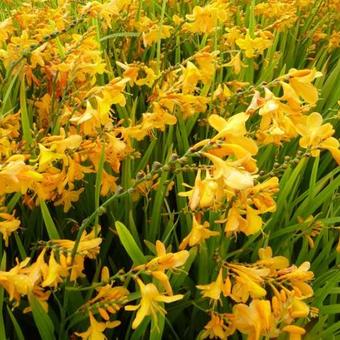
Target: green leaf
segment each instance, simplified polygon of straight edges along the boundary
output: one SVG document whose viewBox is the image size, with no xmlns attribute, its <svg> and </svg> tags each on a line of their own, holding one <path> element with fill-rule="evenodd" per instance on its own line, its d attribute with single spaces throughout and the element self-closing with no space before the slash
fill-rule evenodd
<svg viewBox="0 0 340 340">
<path fill-rule="evenodd" d="M 119 238 L 123 246 L 135 265 L 146 263 L 147 261 L 144 255 L 138 246 L 136 242 L 130 232 L 126 227 L 125 225 L 118 221 L 115 224 L 116 229 L 118 233 Z"/>
<path fill-rule="evenodd" d="M 157 318 L 152 318 L 151 323 L 151 327 L 149 340 L 160 340 L 163 338 L 163 334 L 165 322 L 165 315 L 158 313 L 157 316 Z M 164 303 L 160 303 L 160 305 L 163 309 L 164 307 Z"/>
<path fill-rule="evenodd" d="M 13 324 L 14 329 L 16 333 L 18 340 L 25 340 L 25 338 L 22 331 L 20 326 L 16 319 L 11 310 L 8 306 L 6 306 L 7 308 L 8 315 L 9 315 L 11 320 Z"/>
<path fill-rule="evenodd" d="M 57 229 L 54 223 L 47 206 L 45 202 L 46 201 L 41 200 L 40 202 L 40 206 L 43 218 L 47 231 L 48 235 L 51 240 L 56 239 L 60 239 L 60 237 Z"/>
<path fill-rule="evenodd" d="M 33 318 L 36 325 L 38 329 L 40 335 L 43 340 L 53 340 L 55 339 L 54 332 L 54 327 L 53 323 L 48 315 L 48 314 L 43 308 L 41 304 L 37 298 L 33 295 L 29 295 L 29 302 L 32 309 Z"/>
<path fill-rule="evenodd" d="M 159 180 L 158 184 L 158 188 L 154 196 L 153 206 L 152 209 L 151 222 L 146 231 L 147 239 L 152 242 L 156 241 L 156 237 L 159 237 L 159 232 L 161 221 L 161 214 L 160 214 L 162 207 L 163 200 L 166 192 L 166 181 L 168 176 L 168 172 L 167 171 L 163 171 Z"/>
<path fill-rule="evenodd" d="M 99 162 L 96 176 L 95 189 L 95 210 L 97 210 L 99 208 L 100 204 L 100 193 L 101 189 L 102 177 L 105 159 L 105 144 L 103 143 Z M 97 213 L 95 220 L 95 228 L 96 228 L 99 222 L 99 216 Z M 97 235 L 97 231 L 95 234 Z"/>
<path fill-rule="evenodd" d="M 4 289 L 2 286 L 0 289 L 0 339 L 6 339 L 5 323 L 4 320 L 3 313 L 4 295 Z M 6 253 L 5 251 L 2 257 L 0 266 L 2 271 L 6 270 Z"/>
<path fill-rule="evenodd" d="M 19 192 L 17 193 L 15 193 L 11 198 L 7 205 L 7 208 L 8 212 L 12 212 L 12 211 L 18 202 L 19 200 L 22 196 L 23 195 Z"/>
<path fill-rule="evenodd" d="M 30 128 L 30 124 L 27 107 L 26 96 L 26 89 L 24 76 L 21 81 L 20 88 L 20 102 L 21 122 L 23 132 L 23 136 L 24 140 L 29 144 L 27 145 L 31 145 L 33 141 Z"/>
</svg>

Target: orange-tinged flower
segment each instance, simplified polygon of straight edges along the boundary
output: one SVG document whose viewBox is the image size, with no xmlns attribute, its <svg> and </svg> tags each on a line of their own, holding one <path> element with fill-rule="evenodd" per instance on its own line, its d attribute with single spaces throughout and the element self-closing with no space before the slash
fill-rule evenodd
<svg viewBox="0 0 340 340">
<path fill-rule="evenodd" d="M 276 210 L 276 203 L 272 197 L 275 193 L 279 191 L 279 179 L 276 177 L 271 177 L 271 178 L 261 183 L 257 184 L 253 187 L 248 190 L 248 194 L 251 198 L 258 211 L 262 214 L 268 212 L 272 212 Z"/>
<path fill-rule="evenodd" d="M 283 270 L 283 275 L 279 278 L 283 279 L 287 279 L 291 280 L 293 279 L 306 280 L 311 280 L 314 276 L 313 272 L 309 271 L 310 267 L 310 263 L 308 261 L 304 261 L 298 268 L 294 265 L 288 268 L 286 274 Z"/>
<path fill-rule="evenodd" d="M 41 174 L 37 172 L 30 166 L 25 164 L 24 159 L 26 158 L 22 155 L 14 155 L 7 159 L 6 163 L 0 166 L 0 195 L 16 192 L 20 192 L 24 194 L 28 189 L 33 187 L 36 182 L 40 182 L 43 178 Z"/>
<path fill-rule="evenodd" d="M 223 102 L 232 96 L 232 92 L 231 91 L 226 84 L 218 84 L 217 88 L 216 89 L 213 94 L 213 100 L 219 99 L 219 101 Z"/>
<path fill-rule="evenodd" d="M 224 195 L 223 190 L 219 186 L 217 182 L 210 176 L 209 171 L 206 171 L 206 176 L 202 181 L 201 176 L 201 169 L 198 169 L 196 177 L 194 187 L 190 190 L 186 192 L 180 192 L 178 195 L 182 197 L 189 197 L 189 206 L 191 210 L 196 210 L 197 207 L 204 209 L 204 208 L 213 207 L 217 205 Z"/>
<path fill-rule="evenodd" d="M 168 296 L 162 295 L 154 284 L 150 283 L 145 285 L 138 277 L 137 282 L 139 286 L 141 295 L 141 302 L 137 305 L 131 305 L 125 306 L 125 310 L 131 311 L 138 310 L 135 318 L 132 324 L 132 328 L 135 329 L 138 327 L 145 317 L 150 315 L 157 322 L 157 314 L 166 314 L 165 309 L 159 303 L 170 303 L 182 299 L 184 295 L 178 294 L 179 295 Z"/>
<path fill-rule="evenodd" d="M 166 270 L 170 270 L 175 269 L 184 265 L 189 256 L 189 252 L 185 250 L 180 251 L 175 253 L 167 253 L 165 246 L 161 241 L 157 240 L 156 243 L 156 250 L 157 256 L 151 260 L 146 264 L 140 265 L 133 268 L 135 271 L 142 270 L 146 270 L 146 273 L 150 274 L 160 282 L 163 286 L 168 294 L 169 295 L 174 295 L 168 277 L 165 273 Z"/>
<path fill-rule="evenodd" d="M 120 325 L 120 321 L 104 322 L 98 322 L 95 318 L 91 312 L 89 312 L 90 326 L 86 331 L 82 333 L 78 333 L 76 332 L 75 334 L 80 337 L 84 340 L 106 340 L 107 338 L 104 334 L 105 329 L 109 328 L 110 329 L 114 328 Z"/>
<path fill-rule="evenodd" d="M 52 251 L 50 255 L 48 266 L 47 265 L 44 269 L 44 280 L 41 285 L 43 286 L 41 287 L 52 287 L 56 288 L 60 282 L 62 282 L 63 278 L 67 276 L 68 274 L 68 270 L 57 262 L 54 255 L 54 251 Z"/>
<path fill-rule="evenodd" d="M 253 58 L 259 54 L 262 54 L 264 50 L 272 45 L 272 41 L 271 37 L 263 35 L 262 37 L 251 38 L 249 34 L 248 32 L 244 38 L 240 38 L 236 40 L 236 44 L 245 52 L 245 56 L 248 58 Z"/>
<path fill-rule="evenodd" d="M 230 61 L 222 66 L 230 67 L 232 68 L 234 73 L 237 75 L 241 72 L 241 68 L 243 67 L 247 67 L 247 65 L 243 63 L 240 57 L 240 51 L 233 56 L 232 56 Z"/>
<path fill-rule="evenodd" d="M 325 149 L 329 151 L 332 155 L 337 164 L 340 165 L 340 144 L 338 140 L 333 137 L 330 137 L 320 143 L 320 145 L 319 145 L 321 149 Z"/>
<path fill-rule="evenodd" d="M 243 190 L 251 187 L 254 185 L 253 178 L 248 172 L 238 168 L 234 165 L 237 165 L 237 162 L 224 161 L 221 159 L 211 154 L 207 153 L 203 153 L 203 155 L 211 160 L 214 163 L 213 176 L 216 180 L 217 179 L 221 178 L 227 186 L 233 189 L 238 190 Z"/>
<path fill-rule="evenodd" d="M 289 262 L 287 258 L 283 256 L 277 256 L 273 257 L 272 254 L 272 250 L 269 246 L 265 248 L 260 248 L 258 252 L 260 260 L 259 259 L 256 263 L 260 265 L 264 265 L 272 270 L 287 268 L 289 266 Z"/>
<path fill-rule="evenodd" d="M 290 306 L 289 311 L 292 318 L 304 318 L 308 316 L 310 309 L 308 305 L 306 303 L 299 299 L 295 297 L 294 297 Z"/>
<path fill-rule="evenodd" d="M 175 253 L 167 253 L 165 246 L 161 241 L 157 240 L 156 243 L 156 248 L 157 256 L 146 264 L 145 267 L 150 270 L 159 270 L 163 271 L 165 270 L 177 268 L 183 266 L 189 256 L 189 252 L 185 250 L 180 251 Z"/>
<path fill-rule="evenodd" d="M 177 121 L 177 117 L 172 114 L 171 114 L 158 103 L 157 102 L 153 102 L 153 108 L 152 112 L 148 113 L 144 113 L 140 129 L 143 131 L 144 129 L 148 134 L 151 129 L 158 129 L 164 132 L 166 125 L 175 125 Z"/>
<path fill-rule="evenodd" d="M 192 14 L 187 14 L 186 17 L 190 22 L 183 25 L 183 31 L 188 31 L 194 33 L 211 33 L 217 28 L 219 23 L 225 22 L 228 18 L 228 12 L 226 3 L 219 2 L 215 1 L 217 2 L 210 3 L 203 7 L 197 6 L 194 7 Z"/>
<path fill-rule="evenodd" d="M 86 256 L 90 258 L 90 259 L 94 259 L 98 253 L 100 249 L 98 248 L 102 241 L 101 237 L 96 237 L 94 228 L 88 235 L 85 230 L 80 239 L 77 250 L 77 254 L 79 254 L 82 256 Z M 50 242 L 54 245 L 62 248 L 67 251 L 72 251 L 75 244 L 75 241 L 70 240 L 66 239 L 50 240 Z"/>
<path fill-rule="evenodd" d="M 69 211 L 71 209 L 73 201 L 74 202 L 75 202 L 79 201 L 79 197 L 81 193 L 86 189 L 82 188 L 78 189 L 80 190 L 69 190 L 65 189 L 61 192 L 60 196 L 62 196 L 57 200 L 54 203 L 55 206 L 62 205 L 63 205 L 63 210 L 65 213 Z"/>
<path fill-rule="evenodd" d="M 64 155 L 60 153 L 56 153 L 45 147 L 44 145 L 40 144 L 39 143 L 39 148 L 40 152 L 39 157 L 39 169 L 37 169 L 41 172 L 45 171 L 47 168 L 51 166 L 53 162 L 57 160 L 64 159 L 65 156 Z"/>
<path fill-rule="evenodd" d="M 11 234 L 19 228 L 21 221 L 15 218 L 14 214 L 2 213 L 0 213 L 0 231 L 4 240 L 6 248 L 7 246 L 8 248 L 9 237 Z"/>
<path fill-rule="evenodd" d="M 123 77 L 129 79 L 129 84 L 131 85 L 135 84 L 138 86 L 146 85 L 151 88 L 157 78 L 156 74 L 155 73 L 152 68 L 150 68 L 143 64 L 129 64 L 127 65 L 117 61 L 117 65 L 118 65 L 124 69 Z"/>
<path fill-rule="evenodd" d="M 88 308 L 90 310 L 96 310 L 97 308 L 102 318 L 107 321 L 110 319 L 110 314 L 116 314 L 122 307 L 127 301 L 127 297 L 129 292 L 125 287 L 121 286 L 114 286 L 113 288 L 111 284 L 107 284 L 104 286 L 96 289 L 97 291 L 97 295 L 86 303 L 84 307 Z"/>
<path fill-rule="evenodd" d="M 205 338 L 213 339 L 218 338 L 222 340 L 228 339 L 226 338 L 234 332 L 233 328 L 226 325 L 224 316 L 223 315 L 219 315 L 215 313 L 211 313 L 211 318 L 209 322 L 205 325 L 204 329 L 201 333 L 199 337 L 199 339 L 207 339 Z"/>
<path fill-rule="evenodd" d="M 193 219 L 192 228 L 189 234 L 184 238 L 179 247 L 179 249 L 184 249 L 188 246 L 192 247 L 196 245 L 200 245 L 202 243 L 207 239 L 213 236 L 215 236 L 219 235 L 219 232 L 215 231 L 209 230 L 209 224 L 207 221 L 202 224 L 198 221 L 195 215 L 194 214 Z"/>
<path fill-rule="evenodd" d="M 42 302 L 47 300 L 50 293 L 48 292 L 43 292 L 39 285 L 43 277 L 43 273 L 46 269 L 47 264 L 44 262 L 44 258 L 46 249 L 44 249 L 39 255 L 35 262 L 30 265 L 28 265 L 30 258 L 27 258 L 8 271 L 0 271 L 0 285 L 8 292 L 10 300 L 16 299 L 17 304 L 19 304 L 21 296 L 28 296 L 32 294 L 34 295 Z"/>
<path fill-rule="evenodd" d="M 210 53 L 205 51 L 201 51 L 201 52 L 196 53 L 194 57 L 199 67 L 199 69 L 201 80 L 203 84 L 209 84 L 214 78 L 215 73 L 217 64 L 217 57 L 219 53 L 219 51 L 214 51 Z"/>
<path fill-rule="evenodd" d="M 263 222 L 260 216 L 258 211 L 247 205 L 244 211 L 239 207 L 235 202 L 229 210 L 226 220 L 225 228 L 225 232 L 228 236 L 231 233 L 233 233 L 241 231 L 247 235 L 251 235 L 256 233 L 261 229 Z"/>
<path fill-rule="evenodd" d="M 194 91 L 196 86 L 198 82 L 201 78 L 201 74 L 197 67 L 192 63 L 193 62 L 188 61 L 186 66 L 187 67 L 183 69 L 183 74 L 180 80 L 182 83 L 182 92 L 185 94 L 190 94 Z"/>
<path fill-rule="evenodd" d="M 282 331 L 289 333 L 289 340 L 301 340 L 303 335 L 306 333 L 305 329 L 302 328 L 302 327 L 294 325 L 288 325 L 284 327 L 283 326 Z"/>
<path fill-rule="evenodd" d="M 333 126 L 329 123 L 322 125 L 323 121 L 322 117 L 318 112 L 314 112 L 307 116 L 302 118 L 301 121 L 296 124 L 297 131 L 301 136 L 299 143 L 301 147 L 306 148 L 311 148 L 311 152 L 313 156 L 318 156 L 320 146 L 322 142 L 327 144 L 328 139 L 334 134 L 334 130 Z"/>
<path fill-rule="evenodd" d="M 198 290 L 199 289 L 203 291 L 202 292 L 203 297 L 211 299 L 216 301 L 220 299 L 221 293 L 223 292 L 224 288 L 223 279 L 222 268 L 221 268 L 217 277 L 217 279 L 209 284 L 203 285 L 197 285 Z"/>
<path fill-rule="evenodd" d="M 318 100 L 318 94 L 317 90 L 311 83 L 315 78 L 323 76 L 321 72 L 317 72 L 315 69 L 309 70 L 310 69 L 301 70 L 291 69 L 288 74 L 289 78 L 289 85 L 293 88 L 297 95 L 301 97 L 310 104 L 314 105 Z"/>
<path fill-rule="evenodd" d="M 266 300 L 253 300 L 249 306 L 244 304 L 238 304 L 233 307 L 233 325 L 241 332 L 248 335 L 248 339 L 255 340 L 259 340 L 261 336 L 274 337 L 278 336 L 278 332 L 276 328 L 276 323 L 271 311 L 270 301 Z"/>
</svg>

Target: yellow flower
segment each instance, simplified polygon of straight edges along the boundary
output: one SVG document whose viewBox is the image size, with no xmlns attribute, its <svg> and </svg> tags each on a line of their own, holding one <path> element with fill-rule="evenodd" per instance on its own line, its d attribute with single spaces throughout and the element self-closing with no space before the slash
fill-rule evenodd
<svg viewBox="0 0 340 340">
<path fill-rule="evenodd" d="M 224 140 L 226 142 L 211 150 L 208 152 L 218 156 L 223 157 L 227 155 L 234 155 L 239 162 L 247 171 L 254 172 L 257 170 L 256 166 L 256 162 L 251 156 L 257 154 L 258 148 L 256 142 L 250 138 L 245 136 L 247 132 L 245 124 L 249 117 L 248 113 L 241 112 L 231 117 L 226 120 L 220 116 L 215 114 L 209 115 L 208 121 L 211 126 L 218 131 L 218 134 L 213 137 L 210 141 L 216 141 L 220 139 Z"/>
<path fill-rule="evenodd" d="M 209 322 L 205 325 L 204 329 L 205 329 L 201 334 L 198 339 L 203 339 L 210 338 L 208 339 L 218 338 L 222 340 L 224 340 L 228 338 L 226 337 L 230 335 L 235 331 L 230 327 L 228 327 L 225 323 L 224 317 L 214 313 L 211 313 L 211 318 Z"/>
<path fill-rule="evenodd" d="M 151 274 L 155 278 L 162 284 L 166 291 L 168 295 L 173 295 L 172 287 L 171 287 L 168 276 L 165 273 L 166 270 L 170 270 L 175 269 L 184 265 L 186 261 L 189 256 L 189 252 L 185 250 L 180 251 L 175 253 L 167 253 L 165 246 L 161 241 L 157 240 L 156 243 L 156 250 L 157 256 L 144 265 L 140 265 L 133 268 L 135 271 L 142 270 L 146 270 L 146 273 Z"/>
<path fill-rule="evenodd" d="M 80 194 L 84 191 L 84 188 L 80 188 L 79 190 L 73 190 L 75 191 L 65 189 L 62 191 L 61 196 L 59 199 L 54 202 L 54 206 L 63 205 L 63 210 L 65 213 L 69 211 L 71 209 L 72 205 L 73 202 L 77 202 L 79 199 Z"/>
<path fill-rule="evenodd" d="M 22 155 L 14 155 L 7 159 L 6 163 L 0 166 L 0 195 L 16 192 L 20 192 L 24 194 L 30 188 L 32 188 L 35 183 L 39 182 L 44 178 L 41 174 L 37 172 L 30 166 L 25 164 L 24 159 L 26 158 Z"/>
<path fill-rule="evenodd" d="M 162 295 L 154 284 L 150 283 L 145 285 L 138 277 L 137 282 L 139 286 L 141 295 L 141 302 L 137 305 L 129 305 L 125 307 L 126 310 L 131 311 L 138 310 L 135 318 L 132 324 L 132 328 L 135 329 L 138 327 L 145 317 L 150 315 L 157 322 L 157 314 L 166 314 L 165 310 L 160 303 L 170 303 L 182 299 L 184 295 L 178 294 L 179 295 L 168 296 Z"/>
<path fill-rule="evenodd" d="M 189 22 L 183 25 L 183 30 L 188 31 L 194 33 L 210 33 L 215 30 L 219 23 L 225 22 L 228 18 L 228 8 L 226 3 L 218 2 L 217 1 L 207 5 L 203 7 L 195 6 L 192 14 L 185 15 Z"/>
<path fill-rule="evenodd" d="M 271 269 L 271 270 L 287 268 L 289 266 L 289 262 L 287 258 L 283 256 L 278 256 L 272 257 L 272 250 L 269 246 L 265 248 L 260 248 L 258 251 L 259 256 L 260 260 L 259 259 L 256 263 L 260 265 L 263 265 Z"/>
<path fill-rule="evenodd" d="M 332 155 L 337 164 L 340 165 L 340 144 L 338 140 L 333 137 L 330 137 L 320 143 L 320 148 L 323 149 L 327 149 Z"/>
<path fill-rule="evenodd" d="M 301 117 L 300 108 L 292 107 L 281 102 L 279 98 L 274 95 L 268 88 L 265 88 L 265 96 L 262 100 L 263 102 L 259 112 L 261 119 L 260 126 L 257 135 L 259 141 L 264 144 L 268 144 L 272 143 L 280 145 L 282 140 L 289 140 L 296 136 L 297 134 L 294 121 L 294 117 Z"/>
<path fill-rule="evenodd" d="M 109 284 L 106 285 L 97 289 L 97 295 L 86 303 L 85 307 L 96 310 L 97 309 L 100 315 L 104 320 L 109 321 L 110 317 L 109 313 L 114 314 L 118 312 L 122 306 L 126 303 L 129 292 L 125 287 L 121 286 L 117 286 L 113 287 Z"/>
<path fill-rule="evenodd" d="M 308 305 L 306 303 L 299 299 L 295 297 L 293 297 L 292 304 L 291 302 L 289 310 L 292 318 L 304 318 L 308 316 L 310 310 Z"/>
<path fill-rule="evenodd" d="M 204 285 L 197 285 L 196 287 L 201 290 L 202 290 L 202 293 L 203 297 L 211 299 L 216 301 L 220 299 L 221 293 L 223 292 L 224 288 L 223 279 L 222 268 L 221 268 L 218 275 L 216 280 L 208 284 Z"/>
<path fill-rule="evenodd" d="M 310 263 L 308 261 L 304 261 L 299 267 L 297 267 L 294 265 L 290 267 L 288 272 L 280 277 L 282 278 L 280 279 L 295 279 L 310 280 L 314 277 L 313 272 L 309 271 L 310 267 Z"/>
<path fill-rule="evenodd" d="M 219 232 L 209 230 L 209 224 L 207 221 L 202 224 L 200 224 L 197 220 L 195 215 L 194 214 L 193 219 L 192 228 L 189 234 L 184 238 L 179 247 L 179 249 L 185 249 L 188 245 L 191 247 L 195 246 L 200 244 L 210 237 L 219 235 Z"/>
<path fill-rule="evenodd" d="M 247 205 L 245 210 L 240 209 L 237 203 L 234 203 L 230 209 L 229 209 L 226 221 L 225 228 L 225 233 L 228 235 L 233 232 L 241 231 L 247 235 L 251 235 L 256 233 L 261 229 L 263 222 L 260 216 L 258 211 Z"/>
<path fill-rule="evenodd" d="M 199 69 L 201 80 L 204 84 L 209 84 L 214 78 L 217 62 L 217 57 L 219 53 L 219 51 L 214 51 L 210 53 L 208 52 L 203 51 L 196 53 L 194 57 L 199 67 Z"/>
<path fill-rule="evenodd" d="M 323 76 L 321 72 L 317 72 L 315 69 L 309 70 L 310 69 L 301 70 L 291 69 L 288 74 L 289 78 L 289 85 L 291 86 L 298 96 L 302 97 L 307 103 L 314 105 L 318 100 L 318 94 L 317 90 L 311 83 L 315 78 Z"/>
<path fill-rule="evenodd" d="M 44 146 L 45 145 L 39 144 L 39 148 L 40 152 L 39 157 L 39 170 L 40 172 L 44 171 L 49 167 L 50 167 L 55 160 L 59 160 L 64 158 L 65 157 L 63 154 L 57 153 L 54 152 Z"/>
<path fill-rule="evenodd" d="M 175 125 L 177 121 L 177 119 L 175 115 L 171 114 L 158 103 L 157 102 L 153 102 L 153 109 L 151 113 L 144 113 L 140 129 L 142 132 L 143 130 L 147 133 L 152 129 L 158 129 L 164 132 L 166 125 Z"/>
<path fill-rule="evenodd" d="M 243 190 L 252 187 L 254 184 L 252 175 L 248 172 L 241 169 L 237 167 L 238 163 L 236 162 L 225 161 L 215 156 L 208 153 L 203 153 L 204 156 L 208 158 L 213 162 L 214 166 L 213 172 L 213 176 L 216 180 L 220 178 L 223 179 L 225 185 L 233 189 L 238 190 Z"/>
<path fill-rule="evenodd" d="M 45 267 L 44 272 L 44 280 L 41 285 L 43 286 L 41 287 L 52 287 L 57 288 L 58 284 L 63 281 L 63 277 L 66 277 L 68 274 L 68 269 L 63 266 L 57 262 L 54 256 L 54 251 L 51 251 L 49 262 L 48 266 Z"/>
<path fill-rule="evenodd" d="M 272 41 L 271 37 L 264 34 L 263 33 L 261 37 L 259 37 L 252 39 L 249 34 L 248 32 L 244 38 L 240 38 L 236 40 L 236 44 L 243 50 L 245 51 L 245 56 L 248 58 L 252 58 L 256 56 L 258 54 L 262 54 L 264 50 L 272 45 Z"/>
<path fill-rule="evenodd" d="M 46 269 L 47 264 L 44 261 L 44 256 L 47 249 L 43 249 L 43 250 L 38 257 L 35 262 L 30 265 L 28 265 L 30 258 L 27 258 L 8 271 L 0 271 L 0 285 L 8 292 L 10 300 L 16 299 L 17 304 L 19 304 L 21 296 L 28 296 L 32 294 L 38 298 L 40 302 L 46 301 L 50 293 L 42 291 L 42 290 L 39 286 L 43 276 L 43 273 Z"/>
<path fill-rule="evenodd" d="M 225 143 L 219 144 L 217 148 L 213 148 L 208 152 L 221 158 L 227 156 L 232 156 L 243 166 L 245 170 L 252 173 L 257 171 L 256 160 L 251 157 L 251 153 L 249 152 L 253 143 L 250 141 L 251 146 L 248 149 L 246 145 L 248 141 L 245 137 L 243 140 L 242 146 L 238 144 L 233 144 Z M 242 140 L 239 140 L 241 145 Z"/>
<path fill-rule="evenodd" d="M 88 257 L 93 260 L 99 252 L 99 246 L 103 240 L 99 237 L 96 237 L 94 228 L 88 235 L 85 230 L 80 239 L 77 250 L 77 254 Z M 68 251 L 72 251 L 75 244 L 75 241 L 64 239 L 59 239 L 49 241 L 54 245 L 55 245 Z"/>
<path fill-rule="evenodd" d="M 86 331 L 82 333 L 78 333 L 76 332 L 75 334 L 80 337 L 84 340 L 105 340 L 108 338 L 104 335 L 103 331 L 104 332 L 106 328 L 114 328 L 120 325 L 120 321 L 104 322 L 99 322 L 96 320 L 91 312 L 89 312 L 90 326 Z"/>
<path fill-rule="evenodd" d="M 302 334 L 303 336 L 306 332 L 302 327 L 294 325 L 289 325 L 282 328 L 282 331 L 289 333 L 289 340 L 301 340 L 302 338 Z"/>
<path fill-rule="evenodd" d="M 146 264 L 146 268 L 150 270 L 154 270 L 154 269 L 163 271 L 169 269 L 171 269 L 183 266 L 189 256 L 189 252 L 185 250 L 180 251 L 175 253 L 167 253 L 165 246 L 161 241 L 157 240 L 156 243 L 156 250 L 157 256 Z"/>
<path fill-rule="evenodd" d="M 9 237 L 11 233 L 15 231 L 19 228 L 20 224 L 20 220 L 16 219 L 13 215 L 6 213 L 0 213 L 0 231 L 3 237 L 5 244 L 6 247 L 8 247 Z"/>
<path fill-rule="evenodd" d="M 192 63 L 193 62 L 188 61 L 186 66 L 187 67 L 183 69 L 183 74 L 180 80 L 182 83 L 182 92 L 185 94 L 192 94 L 192 93 L 195 89 L 198 82 L 201 78 L 201 74 L 197 67 Z"/>
<path fill-rule="evenodd" d="M 219 99 L 218 100 L 221 102 L 223 102 L 232 96 L 232 92 L 231 91 L 226 84 L 218 84 L 217 88 L 216 89 L 213 94 L 213 100 Z"/>
<path fill-rule="evenodd" d="M 268 212 L 274 212 L 276 209 L 276 203 L 272 197 L 275 193 L 279 191 L 279 179 L 276 177 L 272 177 L 264 182 L 256 185 L 252 188 L 249 189 L 248 194 L 251 198 L 258 211 L 262 214 Z"/>
<path fill-rule="evenodd" d="M 267 294 L 266 290 L 263 288 L 256 282 L 245 275 L 241 274 L 239 275 L 241 276 L 237 276 L 235 280 L 236 281 L 232 288 L 231 293 L 230 295 L 233 300 L 237 302 L 246 302 L 249 298 L 250 295 L 253 298 L 261 298 L 266 296 Z"/>
<path fill-rule="evenodd" d="M 217 182 L 212 179 L 208 171 L 206 171 L 206 175 L 205 179 L 201 180 L 201 169 L 199 169 L 196 176 L 195 183 L 193 189 L 186 192 L 180 192 L 178 195 L 182 197 L 189 197 L 189 206 L 191 210 L 196 210 L 197 206 L 202 209 L 210 207 L 214 207 L 223 198 L 224 194 Z"/>
<path fill-rule="evenodd" d="M 246 302 L 250 296 L 253 298 L 260 298 L 266 296 L 267 292 L 262 286 L 264 282 L 264 278 L 268 276 L 270 272 L 268 268 L 254 268 L 236 264 L 232 263 L 229 263 L 228 266 L 237 276 L 235 278 L 236 282 L 232 288 L 231 296 L 235 301 L 239 301 Z"/>
<path fill-rule="evenodd" d="M 132 87 L 133 84 L 135 84 L 138 86 L 147 85 L 148 87 L 152 87 L 152 86 L 157 78 L 157 77 L 152 68 L 150 68 L 143 64 L 129 64 L 127 65 L 117 61 L 117 65 L 118 65 L 124 69 L 123 77 L 129 79 L 129 83 Z"/>
<path fill-rule="evenodd" d="M 142 37 L 144 46 L 147 47 L 161 39 L 164 39 L 170 37 L 173 27 L 169 25 L 162 24 L 162 25 L 157 21 L 156 20 L 152 20 L 146 16 L 142 16 L 138 21 L 136 21 L 134 25 L 139 32 L 142 32 Z"/>
<path fill-rule="evenodd" d="M 218 131 L 218 135 L 214 136 L 213 140 L 224 139 L 230 142 L 232 137 L 237 137 L 244 136 L 247 132 L 245 125 L 245 122 L 249 119 L 249 115 L 243 112 L 237 114 L 232 116 L 227 120 L 217 114 L 213 114 L 209 116 L 208 121 L 211 126 Z"/>
<path fill-rule="evenodd" d="M 231 67 L 232 68 L 234 73 L 237 75 L 241 72 L 241 68 L 243 67 L 247 67 L 247 65 L 243 63 L 240 57 L 241 52 L 239 52 L 232 56 L 230 61 L 222 66 L 229 67 Z"/>
<path fill-rule="evenodd" d="M 248 335 L 248 339 L 255 340 L 259 340 L 261 336 L 274 337 L 278 337 L 278 332 L 276 328 L 276 324 L 273 316 L 271 310 L 270 301 L 266 300 L 256 300 L 256 299 L 251 302 L 249 306 L 244 304 L 238 304 L 233 307 L 233 325 L 241 332 Z"/>
<path fill-rule="evenodd" d="M 319 149 L 328 149 L 332 154 L 337 163 L 340 164 L 340 157 L 339 142 L 335 138 L 331 137 L 335 131 L 332 125 L 328 123 L 322 125 L 323 121 L 322 117 L 318 112 L 314 112 L 307 116 L 303 116 L 300 120 L 296 125 L 296 130 L 301 136 L 299 143 L 302 148 L 311 148 L 311 154 L 315 157 L 319 155 L 320 151 Z"/>
</svg>

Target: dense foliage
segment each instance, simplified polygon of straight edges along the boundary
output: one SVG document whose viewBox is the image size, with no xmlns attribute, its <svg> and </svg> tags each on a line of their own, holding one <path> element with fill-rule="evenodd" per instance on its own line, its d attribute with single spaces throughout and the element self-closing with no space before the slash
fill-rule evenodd
<svg viewBox="0 0 340 340">
<path fill-rule="evenodd" d="M 213 0 L 209 1 L 125 0 L 82 1 L 70 0 L 0 0 L 0 234 L 0 339 L 25 339 L 38 332 L 42 339 L 203 339 L 208 338 L 229 339 L 331 339 L 340 336 L 339 261 L 340 184 L 339 111 L 340 89 L 340 2 L 336 0 Z"/>
</svg>

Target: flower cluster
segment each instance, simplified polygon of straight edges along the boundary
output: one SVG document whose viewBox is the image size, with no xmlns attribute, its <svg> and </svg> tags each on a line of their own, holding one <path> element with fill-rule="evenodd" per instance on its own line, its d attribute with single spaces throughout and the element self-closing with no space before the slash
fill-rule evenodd
<svg viewBox="0 0 340 340">
<path fill-rule="evenodd" d="M 197 286 L 201 291 L 203 297 L 209 299 L 214 303 L 210 312 L 211 318 L 202 334 L 202 338 L 213 336 L 223 339 L 238 330 L 253 339 L 260 339 L 261 336 L 276 337 L 284 331 L 294 335 L 296 339 L 305 333 L 304 329 L 294 324 L 298 319 L 310 316 L 315 316 L 316 311 L 304 301 L 313 295 L 313 291 L 308 282 L 313 279 L 313 273 L 309 271 L 310 265 L 307 261 L 298 267 L 294 265 L 289 266 L 288 259 L 282 256 L 272 256 L 271 247 L 259 249 L 259 260 L 252 264 L 247 264 L 224 262 L 218 274 L 217 279 L 209 284 Z M 221 313 L 214 309 L 219 301 L 224 307 L 229 299 L 233 304 L 232 313 Z"/>
</svg>

